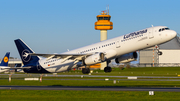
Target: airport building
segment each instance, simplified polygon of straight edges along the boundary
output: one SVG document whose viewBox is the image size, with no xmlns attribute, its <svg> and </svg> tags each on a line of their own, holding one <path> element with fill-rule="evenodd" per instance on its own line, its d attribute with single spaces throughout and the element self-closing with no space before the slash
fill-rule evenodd
<svg viewBox="0 0 180 101">
<path fill-rule="evenodd" d="M 157 46 L 145 49 L 139 51 L 139 67 L 176 67 L 180 66 L 180 37 L 178 34 L 175 38 L 170 41 L 160 45 L 157 45 Z"/>
</svg>

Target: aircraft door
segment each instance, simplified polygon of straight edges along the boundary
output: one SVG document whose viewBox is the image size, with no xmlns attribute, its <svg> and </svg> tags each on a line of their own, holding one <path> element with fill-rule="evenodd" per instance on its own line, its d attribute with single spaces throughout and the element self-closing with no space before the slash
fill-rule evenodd
<svg viewBox="0 0 180 101">
<path fill-rule="evenodd" d="M 120 40 L 117 40 L 116 43 L 116 48 L 120 48 Z"/>
<path fill-rule="evenodd" d="M 78 49 L 77 54 L 80 54 L 80 50 L 79 51 Z"/>
<path fill-rule="evenodd" d="M 153 27 L 149 29 L 149 39 L 154 38 L 153 31 L 154 31 L 153 28 Z"/>
</svg>

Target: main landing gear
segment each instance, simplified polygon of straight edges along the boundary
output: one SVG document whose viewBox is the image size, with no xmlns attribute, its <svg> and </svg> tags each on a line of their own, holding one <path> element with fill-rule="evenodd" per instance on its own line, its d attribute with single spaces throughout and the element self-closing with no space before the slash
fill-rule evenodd
<svg viewBox="0 0 180 101">
<path fill-rule="evenodd" d="M 112 71 L 111 67 L 108 66 L 104 68 L 104 72 L 106 72 L 107 73 Z"/>
<path fill-rule="evenodd" d="M 111 61 L 109 60 L 106 61 L 107 65 L 108 66 L 104 68 L 104 72 L 106 72 L 107 73 L 112 71 L 112 68 L 109 66 L 108 65 Z M 85 74 L 89 74 L 90 72 L 90 68 L 87 68 L 85 65 L 85 68 L 82 68 L 82 73 Z"/>
<path fill-rule="evenodd" d="M 109 60 L 106 61 L 107 65 L 108 66 L 104 68 L 104 72 L 106 72 L 107 73 L 112 71 L 112 68 L 109 66 L 108 65 L 111 61 Z"/>
<path fill-rule="evenodd" d="M 90 73 L 90 69 L 88 68 L 82 68 L 82 73 L 85 74 L 89 74 Z"/>
</svg>

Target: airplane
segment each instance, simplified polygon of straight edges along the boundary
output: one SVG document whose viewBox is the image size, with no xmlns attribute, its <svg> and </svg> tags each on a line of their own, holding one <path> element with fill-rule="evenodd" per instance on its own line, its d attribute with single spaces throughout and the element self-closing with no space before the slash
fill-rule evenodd
<svg viewBox="0 0 180 101">
<path fill-rule="evenodd" d="M 0 73 L 8 71 L 11 67 L 8 67 L 9 58 L 10 52 L 7 52 L 2 60 L 0 64 Z"/>
<path fill-rule="evenodd" d="M 85 74 L 90 72 L 90 70 L 87 66 L 103 62 L 107 63 L 107 67 L 103 68 L 105 72 L 111 72 L 112 68 L 108 66 L 112 59 L 115 59 L 116 63 L 126 62 L 133 61 L 136 57 L 137 59 L 137 54 L 135 51 L 143 49 L 150 47 L 167 42 L 174 38 L 177 34 L 174 30 L 170 30 L 168 27 L 164 26 L 152 26 L 152 27 L 144 29 L 121 36 L 103 41 L 90 45 L 80 48 L 75 49 L 70 51 L 59 54 L 42 54 L 36 53 L 24 42 L 20 39 L 18 39 L 14 40 L 20 56 L 22 60 L 24 65 L 22 68 L 26 73 L 53 73 L 62 72 L 66 71 L 83 66 L 85 66 L 85 67 L 82 71 Z"/>
</svg>

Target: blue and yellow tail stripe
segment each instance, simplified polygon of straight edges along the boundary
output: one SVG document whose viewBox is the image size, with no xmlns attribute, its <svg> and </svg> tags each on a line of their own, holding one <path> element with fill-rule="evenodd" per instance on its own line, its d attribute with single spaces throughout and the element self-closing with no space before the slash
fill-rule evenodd
<svg viewBox="0 0 180 101">
<path fill-rule="evenodd" d="M 8 66 L 9 58 L 10 52 L 7 52 L 3 59 L 2 60 L 0 66 Z"/>
</svg>

